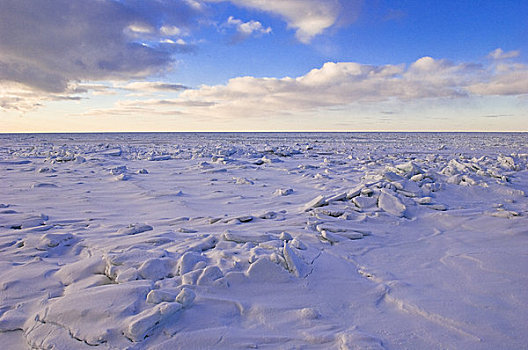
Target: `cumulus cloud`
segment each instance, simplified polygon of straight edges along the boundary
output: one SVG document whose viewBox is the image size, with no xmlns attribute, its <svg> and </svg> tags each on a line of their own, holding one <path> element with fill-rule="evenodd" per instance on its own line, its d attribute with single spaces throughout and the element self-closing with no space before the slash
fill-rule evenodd
<svg viewBox="0 0 528 350">
<path fill-rule="evenodd" d="M 479 95 L 519 95 L 528 94 L 528 66 L 523 64 L 501 64 L 494 68 L 494 73 L 482 79 L 481 81 L 475 82 L 466 88 L 472 93 Z"/>
<path fill-rule="evenodd" d="M 269 0 L 265 1 L 259 0 L 204 0 L 210 2 L 214 2 L 229 1 L 238 6 L 255 9 L 278 15 L 284 19 L 291 28 L 295 29 L 297 39 L 304 43 L 309 43 L 313 37 L 324 32 L 327 29 L 339 23 L 344 24 L 349 23 L 356 19 L 358 15 L 360 0 L 306 0 L 302 1 L 296 0 Z"/>
<path fill-rule="evenodd" d="M 231 16 L 226 20 L 226 26 L 231 27 L 235 27 L 238 34 L 237 39 L 244 39 L 254 34 L 258 35 L 259 34 L 268 34 L 272 31 L 271 27 L 264 27 L 261 22 L 253 20 L 247 22 L 243 22 L 242 20 L 234 18 L 235 17 Z"/>
<path fill-rule="evenodd" d="M 65 93 L 69 88 L 69 84 L 80 81 L 113 80 L 140 78 L 162 71 L 172 64 L 174 53 L 186 51 L 187 47 L 184 43 L 161 43 L 161 35 L 177 35 L 177 28 L 189 26 L 193 17 L 199 11 L 190 1 L 148 0 L 142 1 L 132 0 L 112 1 L 114 0 L 86 1 L 56 0 L 39 1 L 29 0 L 1 0 L 0 5 L 0 82 L 15 82 L 48 93 Z"/>
<path fill-rule="evenodd" d="M 423 57 L 408 65 L 369 65 L 352 62 L 330 62 L 299 77 L 269 78 L 260 78 L 248 76 L 231 79 L 225 85 L 203 86 L 196 89 L 187 89 L 181 92 L 176 99 L 148 100 L 149 107 L 167 105 L 182 107 L 180 111 L 198 115 L 239 117 L 244 118 L 276 115 L 342 107 L 354 104 L 400 101 L 405 103 L 419 100 L 440 98 L 457 99 L 474 96 L 507 95 L 528 95 L 528 66 L 514 63 L 487 66 L 474 63 L 454 63 L 446 60 Z"/>
</svg>

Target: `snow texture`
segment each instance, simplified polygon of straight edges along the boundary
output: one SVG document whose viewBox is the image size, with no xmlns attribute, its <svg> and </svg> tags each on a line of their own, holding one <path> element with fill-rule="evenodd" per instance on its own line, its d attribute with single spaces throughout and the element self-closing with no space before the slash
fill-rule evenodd
<svg viewBox="0 0 528 350">
<path fill-rule="evenodd" d="M 0 341 L 2 349 L 188 349 L 522 349 L 528 342 L 528 257 L 525 250 L 528 243 L 528 135 L 520 133 L 488 134 L 413 133 L 161 134 L 82 134 L 0 135 Z"/>
</svg>

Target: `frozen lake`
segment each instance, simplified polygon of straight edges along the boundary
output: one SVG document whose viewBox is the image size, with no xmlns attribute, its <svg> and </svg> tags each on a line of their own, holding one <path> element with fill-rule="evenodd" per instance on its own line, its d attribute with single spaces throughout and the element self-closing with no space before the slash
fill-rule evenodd
<svg viewBox="0 0 528 350">
<path fill-rule="evenodd" d="M 0 341 L 6 349 L 82 349 L 97 346 L 101 349 L 208 349 L 523 349 L 528 343 L 528 197 L 528 133 L 125 133 L 121 134 L 0 134 Z"/>
</svg>

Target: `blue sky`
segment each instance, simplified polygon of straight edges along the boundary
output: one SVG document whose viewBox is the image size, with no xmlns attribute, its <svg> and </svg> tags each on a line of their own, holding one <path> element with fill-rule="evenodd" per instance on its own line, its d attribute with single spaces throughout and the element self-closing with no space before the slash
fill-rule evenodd
<svg viewBox="0 0 528 350">
<path fill-rule="evenodd" d="M 512 1 L 264 0 L 90 0 L 82 1 L 60 0 L 1 0 L 0 5 L 0 123 L 2 132 L 96 131 L 252 131 L 256 130 L 423 131 L 528 131 L 528 14 L 528 1 Z"/>
</svg>

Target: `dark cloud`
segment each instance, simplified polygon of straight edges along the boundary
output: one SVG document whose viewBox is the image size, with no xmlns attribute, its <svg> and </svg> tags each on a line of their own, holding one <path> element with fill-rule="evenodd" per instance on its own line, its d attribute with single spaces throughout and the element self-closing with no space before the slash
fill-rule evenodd
<svg viewBox="0 0 528 350">
<path fill-rule="evenodd" d="M 138 0 L 0 0 L 0 80 L 20 83 L 33 88 L 55 93 L 67 91 L 69 82 L 85 80 L 122 79 L 139 78 L 165 70 L 172 62 L 174 53 L 186 52 L 190 49 L 184 45 L 169 45 L 160 42 L 165 36 L 160 33 L 160 28 L 165 25 L 186 28 L 190 26 L 194 17 L 200 10 L 187 1 Z"/>
</svg>

